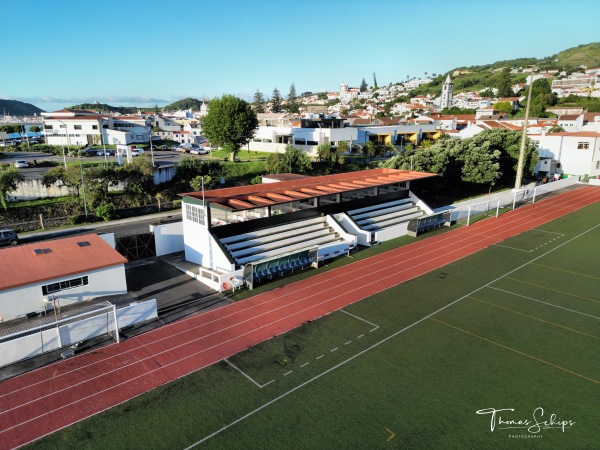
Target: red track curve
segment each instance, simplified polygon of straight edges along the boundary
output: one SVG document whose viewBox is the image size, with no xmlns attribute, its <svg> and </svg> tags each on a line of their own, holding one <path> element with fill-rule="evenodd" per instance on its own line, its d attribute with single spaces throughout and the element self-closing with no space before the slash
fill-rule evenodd
<svg viewBox="0 0 600 450">
<path fill-rule="evenodd" d="M 129 340 L 44 367 L 0 383 L 0 449 L 18 447 L 232 355 L 300 325 L 469 255 L 482 249 L 596 202 L 600 201 L 600 188 L 583 187 L 507 213 L 496 219 L 481 221 L 469 227 L 463 227 L 368 258 L 212 311 L 167 325 Z"/>
</svg>

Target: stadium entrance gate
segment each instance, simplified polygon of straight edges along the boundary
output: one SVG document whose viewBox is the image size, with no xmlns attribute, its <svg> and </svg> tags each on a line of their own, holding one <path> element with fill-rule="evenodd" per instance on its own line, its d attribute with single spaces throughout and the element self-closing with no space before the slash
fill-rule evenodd
<svg viewBox="0 0 600 450">
<path fill-rule="evenodd" d="M 140 229 L 132 230 L 121 232 L 115 232 L 115 238 L 116 250 L 130 261 L 136 261 L 151 258 L 156 256 L 156 247 L 154 233 L 149 230 L 149 228 L 144 228 Z"/>
</svg>

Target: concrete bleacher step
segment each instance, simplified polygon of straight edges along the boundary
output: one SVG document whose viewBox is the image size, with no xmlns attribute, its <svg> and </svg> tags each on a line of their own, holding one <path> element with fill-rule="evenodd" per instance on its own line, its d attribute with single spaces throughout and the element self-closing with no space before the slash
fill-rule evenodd
<svg viewBox="0 0 600 450">
<path fill-rule="evenodd" d="M 261 238 L 256 238 L 243 241 L 239 241 L 232 244 L 225 244 L 225 247 L 232 253 L 238 250 L 281 240 L 287 238 L 291 238 L 297 236 L 301 236 L 316 231 L 323 230 L 324 228 L 322 224 L 308 225 L 310 226 L 296 228 L 283 232 L 271 234 L 265 236 Z"/>
<path fill-rule="evenodd" d="M 314 224 L 326 222 L 326 217 L 317 217 L 309 219 L 288 223 L 286 224 L 245 233 L 220 239 L 221 243 L 226 244 L 230 244 L 249 239 L 258 238 L 283 231 L 288 230 L 292 227 L 299 227 L 308 226 Z"/>
<path fill-rule="evenodd" d="M 257 254 L 250 255 L 243 258 L 236 259 L 236 262 L 241 265 L 253 262 L 259 261 L 262 259 L 274 257 L 280 254 L 288 253 L 296 251 L 300 251 L 306 248 L 310 248 L 315 246 L 322 245 L 339 241 L 343 241 L 343 239 L 336 237 L 324 237 L 326 238 L 317 239 L 300 243 L 293 245 Z"/>
<path fill-rule="evenodd" d="M 369 213 L 365 213 L 351 217 L 356 223 L 360 223 L 361 220 L 380 217 L 384 215 L 389 215 L 397 212 L 401 212 L 416 207 L 416 206 L 413 202 L 408 203 L 383 210 L 379 210 L 374 212 Z"/>
<path fill-rule="evenodd" d="M 414 218 L 424 215 L 423 210 L 418 210 L 420 211 L 410 214 L 406 215 L 401 218 L 392 219 L 387 221 L 376 223 L 362 227 L 365 231 L 371 231 L 371 232 L 380 230 L 404 223 L 405 223 Z"/>
<path fill-rule="evenodd" d="M 276 240 L 269 243 L 265 243 L 231 252 L 232 256 L 236 258 L 251 254 L 259 253 L 264 251 L 288 246 L 331 235 L 326 229 L 322 229 L 315 232 L 310 233 L 297 236 L 292 238 Z"/>
<path fill-rule="evenodd" d="M 355 222 L 360 226 L 373 224 L 396 218 L 400 218 L 418 211 L 422 211 L 417 207 L 413 206 L 403 210 L 368 218 L 366 218 Z"/>
<path fill-rule="evenodd" d="M 387 202 L 382 204 L 374 205 L 349 211 L 348 210 L 347 214 L 352 217 L 355 215 L 381 209 L 384 209 L 412 202 L 412 198 L 405 198 L 389 202 Z"/>
</svg>

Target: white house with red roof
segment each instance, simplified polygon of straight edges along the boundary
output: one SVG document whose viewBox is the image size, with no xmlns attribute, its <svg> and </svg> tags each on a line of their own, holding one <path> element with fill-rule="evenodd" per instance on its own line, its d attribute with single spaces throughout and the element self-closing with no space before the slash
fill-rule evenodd
<svg viewBox="0 0 600 450">
<path fill-rule="evenodd" d="M 3 263 L 0 272 L 0 316 L 5 321 L 23 317 L 30 313 L 38 313 L 52 308 L 54 304 L 60 307 L 102 296 L 127 293 L 124 264 L 128 261 L 97 234 L 84 235 L 21 245 L 0 249 L 0 259 Z"/>
<path fill-rule="evenodd" d="M 152 120 L 142 116 L 111 114 L 84 110 L 64 110 L 42 113 L 43 121 L 43 130 L 46 143 L 50 145 L 65 146 L 78 146 L 76 147 L 107 144 L 111 145 L 149 142 L 150 138 Z"/>
</svg>

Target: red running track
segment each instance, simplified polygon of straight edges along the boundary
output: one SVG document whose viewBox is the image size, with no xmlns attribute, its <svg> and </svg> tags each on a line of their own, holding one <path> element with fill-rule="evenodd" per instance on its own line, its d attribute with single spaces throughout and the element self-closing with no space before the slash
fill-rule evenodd
<svg viewBox="0 0 600 450">
<path fill-rule="evenodd" d="M 496 243 L 596 202 L 600 201 L 600 188 L 582 187 L 507 213 L 498 218 L 481 221 L 469 227 L 463 227 L 293 283 L 255 297 L 170 324 L 126 341 L 44 367 L 0 383 L 0 449 L 18 447 L 230 356 L 300 325 L 462 258 Z"/>
</svg>

